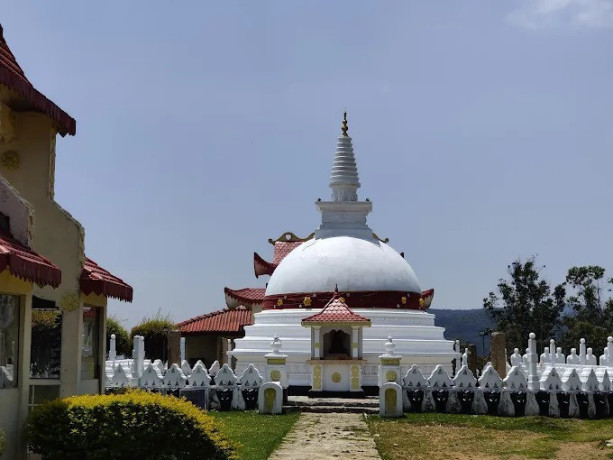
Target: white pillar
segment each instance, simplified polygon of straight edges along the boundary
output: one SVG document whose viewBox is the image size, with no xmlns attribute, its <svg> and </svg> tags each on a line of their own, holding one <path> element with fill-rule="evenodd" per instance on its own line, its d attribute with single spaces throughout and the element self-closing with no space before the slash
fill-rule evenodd
<svg viewBox="0 0 613 460">
<path fill-rule="evenodd" d="M 352 326 L 351 341 L 351 357 L 354 359 L 358 359 L 359 355 L 359 327 L 357 326 Z"/>
<path fill-rule="evenodd" d="M 608 350 L 607 356 L 608 364 L 606 364 L 610 367 L 613 367 L 612 365 L 613 361 L 613 336 L 609 336 L 607 340 L 608 340 L 607 345 L 607 352 Z"/>
<path fill-rule="evenodd" d="M 113 369 L 116 358 L 116 336 L 115 334 L 111 334 L 110 342 L 109 347 L 108 360 L 113 362 Z"/>
<path fill-rule="evenodd" d="M 534 332 L 529 334 L 527 359 L 528 363 L 528 388 L 533 391 L 538 391 L 540 388 L 539 382 L 539 378 L 537 372 L 537 367 L 538 357 L 536 349 L 536 341 Z"/>
<path fill-rule="evenodd" d="M 312 330 L 313 352 L 313 357 L 316 359 L 321 359 L 323 355 L 322 348 L 321 337 L 321 331 L 320 326 L 312 326 Z"/>
<path fill-rule="evenodd" d="M 550 352 L 550 361 L 553 367 L 555 367 L 556 360 L 555 357 L 556 350 L 555 341 L 556 340 L 552 339 L 550 341 L 549 354 Z"/>
<path fill-rule="evenodd" d="M 142 377 L 144 368 L 144 337 L 139 335 L 135 335 L 133 341 L 133 351 L 132 356 L 133 360 L 132 367 L 132 377 L 135 379 L 139 379 Z"/>
<path fill-rule="evenodd" d="M 185 337 L 181 337 L 180 340 L 180 364 L 181 362 L 182 364 L 185 359 L 185 349 L 186 339 Z"/>
<path fill-rule="evenodd" d="M 579 362 L 582 366 L 586 364 L 586 342 L 584 338 L 580 338 L 580 347 Z"/>
</svg>

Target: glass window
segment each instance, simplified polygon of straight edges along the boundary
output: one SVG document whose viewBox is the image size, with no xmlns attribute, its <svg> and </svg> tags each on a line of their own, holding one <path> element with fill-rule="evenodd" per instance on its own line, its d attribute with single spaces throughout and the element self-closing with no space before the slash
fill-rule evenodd
<svg viewBox="0 0 613 460">
<path fill-rule="evenodd" d="M 99 346 L 100 308 L 94 307 L 84 306 L 83 311 L 83 325 L 82 346 L 81 369 L 81 379 L 95 379 L 99 378 Z"/>
<path fill-rule="evenodd" d="M 59 379 L 60 375 L 62 312 L 56 308 L 39 307 L 33 298 L 32 320 L 31 358 L 30 371 L 30 378 L 55 379 Z M 49 301 L 44 301 L 39 304 L 44 305 Z"/>
<path fill-rule="evenodd" d="M 16 387 L 17 383 L 17 373 L 19 334 L 20 297 L 12 295 L 0 294 L 0 388 Z"/>
</svg>

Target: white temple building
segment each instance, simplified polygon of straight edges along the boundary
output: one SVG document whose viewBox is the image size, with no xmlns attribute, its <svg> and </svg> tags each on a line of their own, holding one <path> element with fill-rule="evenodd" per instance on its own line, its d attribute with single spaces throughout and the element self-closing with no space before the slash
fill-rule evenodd
<svg viewBox="0 0 613 460">
<path fill-rule="evenodd" d="M 427 312 L 433 297 L 433 290 L 423 291 L 412 268 L 404 257 L 379 238 L 367 224 L 367 216 L 372 210 L 372 201 L 359 201 L 357 191 L 360 186 L 354 152 L 345 114 L 341 135 L 338 140 L 329 183 L 332 193 L 331 201 L 317 201 L 316 205 L 321 214 L 321 224 L 309 238 L 301 239 L 290 233 L 275 242 L 275 259 L 273 263 L 266 262 L 255 253 L 255 275 L 270 274 L 270 279 L 262 298 L 262 290 L 225 290 L 229 306 L 249 305 L 255 313 L 253 325 L 245 326 L 245 337 L 235 340 L 235 347 L 227 354 L 236 359 L 236 374 L 240 373 L 251 363 L 264 372 L 265 354 L 270 352 L 272 339 L 277 336 L 282 344 L 281 352 L 286 355 L 289 387 L 306 387 L 315 392 L 349 392 L 377 386 L 377 371 L 388 336 L 393 336 L 397 354 L 401 355 L 402 373 L 415 363 L 426 373 L 440 363 L 451 373 L 453 359 L 459 356 L 454 350 L 454 343 L 444 338 L 444 328 L 434 326 L 434 315 Z"/>
</svg>

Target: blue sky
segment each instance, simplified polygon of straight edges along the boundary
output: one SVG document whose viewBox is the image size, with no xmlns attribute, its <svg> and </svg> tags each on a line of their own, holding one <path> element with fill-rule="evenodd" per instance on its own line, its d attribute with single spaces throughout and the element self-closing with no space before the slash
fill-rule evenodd
<svg viewBox="0 0 613 460">
<path fill-rule="evenodd" d="M 347 107 L 362 186 L 360 196 L 374 201 L 369 225 L 409 260 L 425 288 L 435 287 L 434 308 L 478 308 L 514 259 L 537 254 L 546 278 L 558 283 L 572 265 L 598 264 L 613 272 L 612 232 L 613 160 L 613 0 L 425 1 L 241 1 L 172 3 L 159 1 L 108 2 L 3 0 L 1 20 L 8 42 L 32 83 L 77 119 L 77 135 L 57 141 L 56 199 L 86 227 L 86 254 L 133 285 L 134 304 L 111 302 L 109 310 L 129 327 L 160 308 L 178 321 L 224 307 L 223 287 L 264 286 L 253 274 L 252 253 L 273 257 L 267 240 L 289 230 L 305 236 L 320 224 L 314 200 L 330 196 L 327 182 L 343 110 Z"/>
</svg>

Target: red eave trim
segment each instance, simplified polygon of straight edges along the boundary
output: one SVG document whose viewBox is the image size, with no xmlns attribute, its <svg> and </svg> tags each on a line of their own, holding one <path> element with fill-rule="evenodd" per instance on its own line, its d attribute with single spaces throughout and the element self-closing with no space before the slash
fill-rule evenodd
<svg viewBox="0 0 613 460">
<path fill-rule="evenodd" d="M 27 281 L 35 283 L 40 286 L 48 285 L 57 288 L 61 283 L 61 270 L 46 258 L 36 253 L 8 235 L 2 234 L 0 237 L 0 273 L 8 267 L 12 275 Z"/>
<path fill-rule="evenodd" d="M 241 305 L 251 306 L 256 305 L 260 305 L 264 302 L 265 288 L 245 288 L 237 290 L 233 290 L 225 286 L 224 291 L 227 300 L 229 298 L 235 301 L 235 304 L 228 304 L 228 307 L 232 308 L 240 304 Z"/>
<path fill-rule="evenodd" d="M 133 298 L 133 288 L 122 280 L 101 267 L 89 258 L 85 258 L 84 266 L 80 278 L 80 287 L 82 292 L 86 295 L 92 293 L 109 297 L 116 298 L 123 301 L 132 302 Z"/>
<path fill-rule="evenodd" d="M 264 260 L 258 253 L 254 252 L 254 270 L 256 278 L 262 275 L 272 275 L 277 266 L 278 265 Z"/>
<path fill-rule="evenodd" d="M 76 135 L 76 120 L 69 115 L 35 88 L 26 77 L 7 44 L 4 38 L 2 26 L 0 24 L 0 83 L 19 94 L 36 110 L 44 113 L 56 122 L 59 134 L 63 136 L 67 134 Z"/>
</svg>

